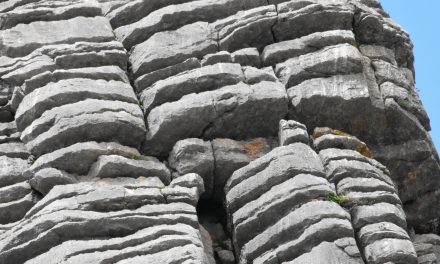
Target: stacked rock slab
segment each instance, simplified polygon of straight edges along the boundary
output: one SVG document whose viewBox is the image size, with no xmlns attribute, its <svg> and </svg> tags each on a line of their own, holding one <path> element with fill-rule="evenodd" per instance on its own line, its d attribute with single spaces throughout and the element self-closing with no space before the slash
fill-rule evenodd
<svg viewBox="0 0 440 264">
<path fill-rule="evenodd" d="M 388 171 L 385 167 L 376 161 L 360 154 L 357 150 L 362 150 L 364 143 L 353 137 L 327 134 L 315 139 L 315 146 L 324 165 L 328 180 L 335 184 L 338 201 L 350 211 L 357 240 L 364 257 L 367 263 L 417 263 L 417 255 L 409 236 L 406 231 L 406 217 L 402 209 L 402 205 Z M 358 141 L 357 145 L 352 143 Z"/>
<path fill-rule="evenodd" d="M 103 16 L 104 5 L 94 1 L 8 1 L 2 3 L 2 28 L 0 46 L 1 57 L 0 64 L 2 92 L 6 89 L 14 93 L 5 97 L 6 106 L 14 120 L 5 115 L 1 128 L 0 224 L 8 224 L 1 226 L 0 263 L 102 263 L 106 262 L 131 263 L 212 263 L 213 259 L 199 231 L 196 208 L 200 194 L 204 191 L 203 180 L 196 174 L 184 175 L 172 182 L 170 170 L 156 158 L 142 155 L 139 150 L 146 134 L 143 112 L 127 74 L 127 53 L 121 43 L 116 41 L 109 20 Z M 33 190 L 43 197 L 36 205 Z M 112 4 L 108 2 L 107 8 L 112 9 Z M 28 161 L 29 152 L 34 156 Z"/>
<path fill-rule="evenodd" d="M 227 212 L 236 254 L 240 263 L 363 263 L 354 235 L 350 214 L 335 202 L 330 201 L 326 198 L 335 194 L 335 186 L 326 180 L 323 166 L 319 157 L 308 145 L 293 142 L 288 145 L 276 148 L 262 157 L 253 161 L 246 166 L 234 172 L 225 187 Z"/>
<path fill-rule="evenodd" d="M 29 177 L 24 173 L 29 167 L 28 161 L 29 155 L 30 155 L 25 146 L 20 140 L 20 134 L 17 130 L 16 126 L 14 122 L 9 122 L 7 123 L 0 123 L 0 208 L 0 224 L 7 224 L 21 219 L 25 214 L 35 203 L 38 198 L 37 194 L 32 190 L 30 184 L 28 183 Z"/>
<path fill-rule="evenodd" d="M 190 263 L 211 263 L 207 260 L 199 229 L 195 207 L 198 194 L 203 191 L 202 179 L 196 174 L 186 176 L 185 180 L 172 182 L 170 186 L 165 186 L 159 178 L 151 177 L 102 179 L 88 182 L 56 186 L 38 203 L 29 211 L 25 217 L 14 226 L 0 234 L 1 240 L 0 262 L 5 263 L 154 263 L 173 263 L 173 261 L 186 261 Z"/>
<path fill-rule="evenodd" d="M 371 146 L 377 159 L 388 167 L 396 184 L 410 223 L 416 225 L 437 218 L 437 210 L 430 210 L 432 204 L 437 204 L 440 172 L 439 159 L 428 133 L 429 121 L 418 97 L 414 83 L 412 44 L 407 33 L 392 21 L 375 0 L 299 1 L 246 1 L 228 0 L 216 1 L 200 0 L 196 1 L 180 0 L 154 1 L 137 0 L 120 6 L 106 14 L 119 40 L 129 52 L 130 74 L 142 101 L 146 105 L 145 114 L 146 125 L 149 129 L 143 148 L 146 154 L 166 158 L 176 141 L 194 137 L 210 140 L 217 138 L 230 138 L 238 140 L 249 138 L 275 136 L 274 124 L 286 117 L 302 122 L 311 129 L 318 126 L 327 126 L 346 131 L 360 138 Z M 254 69 L 244 68 L 250 77 L 243 82 L 242 76 L 230 84 L 232 65 L 216 65 L 220 63 L 235 63 L 262 69 L 267 73 L 264 77 L 255 77 Z M 258 110 L 273 113 L 269 117 L 254 109 L 255 104 Z M 273 67 L 275 76 L 265 67 Z M 284 85 L 287 95 L 281 88 L 280 82 Z M 216 77 L 224 76 L 224 83 Z"/>
<path fill-rule="evenodd" d="M 405 230 L 407 223 L 419 230 L 439 217 L 440 161 L 428 133 L 430 125 L 415 88 L 412 46 L 408 34 L 391 20 L 376 0 L 8 0 L 0 3 L 0 263 L 233 263 L 235 257 L 239 263 L 417 263 L 434 263 L 438 242 L 414 238 L 414 249 Z M 233 244 L 216 250 L 212 229 L 224 229 L 218 223 L 211 229 L 199 225 L 196 210 L 200 196 L 204 204 L 225 202 Z M 309 135 L 316 127 L 332 127 L 355 135 L 365 143 L 344 133 L 329 133 L 322 129 L 315 134 L 312 149 Z M 349 203 L 340 205 L 348 197 Z"/>
<path fill-rule="evenodd" d="M 196 138 L 191 138 L 179 141 L 175 144 L 169 156 L 168 162 L 170 167 L 173 171 L 173 178 L 178 178 L 188 173 L 196 173 L 203 178 L 205 191 L 202 197 L 219 203 L 223 203 L 225 198 L 224 187 L 227 181 L 234 171 L 246 165 L 250 162 L 266 154 L 277 145 L 274 139 L 258 138 L 240 141 L 224 138 L 218 138 L 211 141 L 206 141 Z"/>
<path fill-rule="evenodd" d="M 440 237 L 435 234 L 418 234 L 413 237 L 414 246 L 417 252 L 419 264 L 434 264 L 438 263 L 438 260 L 440 256 Z"/>
</svg>

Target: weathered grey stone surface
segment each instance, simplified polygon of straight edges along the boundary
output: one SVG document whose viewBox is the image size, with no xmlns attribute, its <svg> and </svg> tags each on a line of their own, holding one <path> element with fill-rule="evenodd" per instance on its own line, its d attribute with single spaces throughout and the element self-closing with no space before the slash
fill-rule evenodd
<svg viewBox="0 0 440 264">
<path fill-rule="evenodd" d="M 245 78 L 245 82 L 249 84 L 255 84 L 264 81 L 274 82 L 278 81 L 278 80 L 272 68 L 268 67 L 260 69 L 250 66 L 244 66 L 242 68 Z"/>
<path fill-rule="evenodd" d="M 282 146 L 288 145 L 292 143 L 295 143 L 299 142 L 307 144 L 309 143 L 309 137 L 307 131 L 307 127 L 302 124 L 293 120 L 281 120 L 279 124 L 279 136 L 278 134 L 279 141 L 279 145 Z"/>
<path fill-rule="evenodd" d="M 30 154 L 26 147 L 23 143 L 13 142 L 9 142 L 11 143 L 6 143 L 0 144 L 0 154 L 1 156 L 5 156 L 11 158 L 17 158 L 26 159 L 28 158 Z"/>
<path fill-rule="evenodd" d="M 150 13 L 165 6 L 182 3 L 188 0 L 158 0 L 154 1 L 140 0 L 136 0 L 134 1 L 127 1 L 119 6 L 115 8 L 106 14 L 106 16 L 109 20 L 114 28 L 115 28 L 135 22 L 146 16 Z"/>
<path fill-rule="evenodd" d="M 288 88 L 299 84 L 307 80 L 314 78 L 320 78 L 334 75 L 353 74 L 362 72 L 361 54 L 356 48 L 348 44 L 341 44 L 339 45 L 327 47 L 319 51 L 290 59 L 277 65 L 275 71 L 277 75 L 280 79 Z"/>
<path fill-rule="evenodd" d="M 31 92 L 36 89 L 46 85 L 51 82 L 55 82 L 66 79 L 82 78 L 87 79 L 97 79 L 121 81 L 128 83 L 129 81 L 127 77 L 125 72 L 120 68 L 116 66 L 103 66 L 101 67 L 88 67 L 76 69 L 70 69 L 64 70 L 60 69 L 52 72 L 48 71 L 34 76 L 28 79 L 24 88 L 24 92 L 27 94 Z"/>
<path fill-rule="evenodd" d="M 214 35 L 206 22 L 198 22 L 183 27 L 175 31 L 158 32 L 146 41 L 133 48 L 130 57 L 130 62 L 132 66 L 132 72 L 135 76 L 139 76 L 148 73 L 185 61 L 187 59 L 194 57 L 200 58 L 207 54 L 217 51 L 217 45 Z M 151 53 L 152 49 L 155 53 Z"/>
<path fill-rule="evenodd" d="M 211 25 L 213 31 L 218 34 L 219 42 L 219 49 L 233 52 L 243 48 L 254 47 L 260 50 L 265 46 L 274 42 L 273 36 L 271 32 L 271 27 L 275 24 L 277 17 L 277 12 L 275 6 L 264 6 L 248 10 L 238 12 L 234 15 L 224 19 L 218 20 Z"/>
<path fill-rule="evenodd" d="M 298 38 L 312 33 L 338 29 L 347 30 L 351 30 L 354 11 L 352 7 L 346 5 L 346 1 L 326 1 L 322 2 L 318 1 L 311 1 L 301 2 L 289 1 L 278 5 L 278 22 L 274 27 L 274 35 L 277 41 L 292 39 Z M 322 23 L 322 21 L 326 21 L 326 23 Z"/>
<path fill-rule="evenodd" d="M 221 51 L 213 54 L 209 54 L 204 56 L 201 63 L 203 65 L 201 66 L 206 66 L 215 64 L 220 63 L 232 63 L 232 56 L 229 52 L 225 51 Z"/>
<path fill-rule="evenodd" d="M 253 160 L 257 159 L 271 151 L 276 145 L 273 140 L 262 138 L 257 138 L 252 140 L 238 141 L 227 139 L 215 139 L 212 141 L 212 145 L 215 162 L 214 181 L 214 190 L 213 199 L 222 202 L 225 198 L 224 188 L 228 180 L 236 170 L 246 165 Z"/>
<path fill-rule="evenodd" d="M 115 141 L 127 146 L 138 147 L 145 134 L 145 126 L 139 108 L 136 113 L 121 111 L 113 112 L 110 108 L 110 111 L 93 114 L 83 114 L 69 118 L 65 118 L 50 127 L 50 129 L 39 135 L 34 139 L 26 143 L 32 153 L 39 156 L 70 145 L 78 142 L 89 141 Z"/>
<path fill-rule="evenodd" d="M 415 249 L 417 253 L 419 263 L 427 263 L 425 264 L 433 263 L 437 263 L 440 256 L 440 237 L 435 234 L 418 234 L 413 237 L 413 242 Z"/>
<path fill-rule="evenodd" d="M 351 264 L 364 263 L 357 255 L 361 254 L 351 249 L 356 247 L 350 246 L 345 248 L 340 246 L 335 243 L 324 242 L 314 248 L 309 252 L 302 255 L 294 260 L 286 263 L 293 264 L 337 264 L 344 263 Z"/>
<path fill-rule="evenodd" d="M 44 195 L 46 195 L 54 186 L 61 185 L 72 184 L 77 182 L 77 180 L 74 176 L 62 171 L 52 168 L 46 168 L 40 170 L 33 175 L 29 182 L 33 189 Z"/>
<path fill-rule="evenodd" d="M 279 42 L 266 46 L 263 51 L 261 56 L 264 65 L 269 66 L 275 65 L 291 58 L 300 56 L 309 53 L 314 52 L 325 47 L 345 43 L 354 44 L 355 41 L 353 32 L 346 30 L 331 30 L 333 31 L 318 32 L 299 38 Z"/>
<path fill-rule="evenodd" d="M 124 146 L 117 143 L 107 143 L 86 142 L 82 143 L 78 143 L 52 152 L 41 156 L 34 162 L 30 168 L 33 173 L 44 168 L 56 168 L 70 173 L 83 174 L 87 174 L 90 167 L 97 159 L 101 155 L 118 155 L 131 158 L 140 156 L 139 150 Z"/>
<path fill-rule="evenodd" d="M 165 68 L 148 73 L 141 76 L 134 81 L 135 89 L 138 93 L 145 88 L 150 86 L 156 82 L 178 74 L 187 71 L 201 67 L 201 62 L 196 58 L 191 58 L 182 62 L 171 65 Z"/>
<path fill-rule="evenodd" d="M 79 79 L 69 79 L 60 81 L 55 83 L 51 83 L 41 88 L 37 89 L 25 96 L 16 113 L 16 120 L 18 128 L 22 130 L 32 123 L 36 119 L 45 111 L 58 106 L 75 102 L 86 99 L 100 99 L 115 100 L 132 103 L 137 103 L 136 97 L 130 85 L 119 81 L 112 81 L 96 80 L 77 78 Z"/>
<path fill-rule="evenodd" d="M 15 26 L 19 24 L 28 24 L 35 21 L 52 21 L 69 19 L 78 16 L 90 17 L 99 16 L 101 13 L 101 8 L 97 3 L 82 1 L 73 1 L 69 4 L 62 1 L 52 1 L 52 6 L 47 6 L 43 3 L 29 3 L 2 14 L 1 17 L 2 22 L 1 29 L 7 29 Z"/>
<path fill-rule="evenodd" d="M 279 119 L 285 115 L 287 110 L 285 89 L 280 83 L 263 82 L 253 85 L 249 85 L 242 83 L 213 91 L 196 94 L 191 94 L 183 97 L 178 101 L 162 105 L 153 109 L 146 118 L 146 122 L 149 128 L 143 150 L 151 155 L 165 155 L 170 151 L 175 142 L 184 138 L 197 137 L 209 138 L 224 137 L 239 139 L 249 137 L 268 136 L 275 135 L 274 130 Z M 166 138 L 161 137 L 165 132 Z M 175 129 L 176 125 L 179 129 Z"/>
<path fill-rule="evenodd" d="M 65 21 L 41 22 L 40 21 L 29 24 L 21 24 L 9 29 L 2 31 L 2 41 L 0 45 L 0 51 L 2 56 L 19 57 L 26 55 L 30 53 L 37 48 L 50 44 L 54 44 L 73 43 L 79 41 L 91 41 L 102 42 L 112 40 L 113 36 L 111 27 L 107 20 L 101 17 L 91 18 L 77 17 Z M 88 27 L 91 30 L 81 30 Z"/>
<path fill-rule="evenodd" d="M 212 195 L 214 184 L 214 156 L 211 142 L 195 138 L 182 140 L 176 143 L 170 153 L 168 161 L 171 168 L 181 175 L 184 175 L 190 173 L 195 173 L 199 175 L 203 178 L 205 194 L 208 197 Z"/>
<path fill-rule="evenodd" d="M 378 162 L 370 158 L 371 153 L 363 142 L 352 136 L 326 128 L 316 128 L 314 134 L 316 138 L 315 145 L 321 144 L 320 138 L 326 137 L 327 145 L 334 145 L 340 148 L 325 148 L 319 152 L 319 156 L 326 167 L 327 177 L 336 184 L 336 191 L 344 200 L 342 205 L 349 210 L 359 246 L 367 263 L 417 263 L 416 252 L 406 231 L 407 226 L 404 213 L 401 207 L 402 203 L 398 196 L 397 191 L 391 181 L 388 169 Z M 372 173 L 367 170 L 359 170 L 361 163 L 370 165 L 378 169 L 378 173 Z M 352 142 L 345 146 L 340 142 Z M 335 138 L 333 133 L 340 134 Z M 338 171 L 338 166 L 344 169 Z M 351 141 L 341 139 L 351 139 Z M 378 174 L 382 174 L 379 179 Z"/>
<path fill-rule="evenodd" d="M 412 243 L 408 240 L 386 239 L 376 241 L 376 242 L 370 245 L 365 248 L 365 257 L 369 263 L 384 263 L 388 262 L 397 263 L 418 263 L 416 255 Z M 390 252 L 395 253 L 390 256 Z"/>
<path fill-rule="evenodd" d="M 230 264 L 234 263 L 297 264 L 397 264 L 436 263 L 440 253 L 440 238 L 432 233 L 438 232 L 440 193 L 440 160 L 429 134 L 430 122 L 415 85 L 413 46 L 407 32 L 392 21 L 377 0 L 70 0 L 0 0 L 0 263 L 73 263 Z"/>
<path fill-rule="evenodd" d="M 136 178 L 141 176 L 144 177 L 158 177 L 164 184 L 169 184 L 171 175 L 166 166 L 159 162 L 156 158 L 143 156 L 133 157 L 131 159 L 116 155 L 101 155 L 91 167 L 89 171 L 88 177 L 97 178 L 131 177 Z"/>
<path fill-rule="evenodd" d="M 211 66 L 206 66 L 199 69 L 191 70 L 157 82 L 152 87 L 144 87 L 140 95 L 140 100 L 142 103 L 145 113 L 147 114 L 155 107 L 167 102 L 177 101 L 186 94 L 197 93 L 213 90 L 237 83 L 244 80 L 243 72 L 241 70 L 240 65 L 236 64 L 219 63 Z"/>
<path fill-rule="evenodd" d="M 152 12 L 138 21 L 131 24 L 119 27 L 115 30 L 115 34 L 128 50 L 135 45 L 144 41 L 157 32 L 175 29 L 188 24 L 200 21 L 212 22 L 217 20 L 234 14 L 240 10 L 244 10 L 267 4 L 264 0 L 256 0 L 252 1 L 246 0 L 205 0 L 203 1 L 192 1 L 174 5 L 170 5 Z"/>
<path fill-rule="evenodd" d="M 269 153 L 235 172 L 229 180 L 225 188 L 226 196 L 226 204 L 229 214 L 235 248 L 239 253 L 239 263 L 274 263 L 292 261 L 299 259 L 301 255 L 306 254 L 325 241 L 333 241 L 343 238 L 354 238 L 349 214 L 337 204 L 329 201 L 321 201 L 334 193 L 334 187 L 323 177 L 323 166 L 318 157 L 311 148 L 302 143 L 294 143 L 289 145 L 276 148 Z M 351 259 L 353 263 L 363 263 L 356 245 L 352 252 L 358 253 L 343 255 L 337 254 L 333 255 L 329 262 L 335 261 L 339 258 Z"/>
<path fill-rule="evenodd" d="M 109 112 L 115 113 L 122 112 L 128 113 L 134 117 L 137 117 L 143 119 L 143 115 L 139 106 L 136 104 L 119 101 L 92 99 L 88 99 L 77 102 L 63 105 L 47 110 L 36 120 L 29 125 L 21 134 L 21 140 L 24 142 L 28 142 L 33 140 L 43 133 L 49 130 L 53 126 L 63 120 L 78 117 L 94 114 Z"/>
<path fill-rule="evenodd" d="M 255 48 L 245 48 L 236 51 L 232 53 L 232 59 L 234 63 L 238 63 L 244 66 L 250 66 L 259 68 L 261 66 L 261 62 L 260 55 L 257 49 Z"/>
</svg>

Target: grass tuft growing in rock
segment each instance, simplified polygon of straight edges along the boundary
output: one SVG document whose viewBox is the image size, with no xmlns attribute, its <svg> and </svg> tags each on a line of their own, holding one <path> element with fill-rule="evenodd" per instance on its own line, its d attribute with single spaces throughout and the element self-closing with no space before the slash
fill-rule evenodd
<svg viewBox="0 0 440 264">
<path fill-rule="evenodd" d="M 348 201 L 349 203 L 349 198 L 345 196 L 341 195 L 331 194 L 327 196 L 327 200 L 330 201 L 334 202 L 340 205 L 345 205 Z"/>
</svg>

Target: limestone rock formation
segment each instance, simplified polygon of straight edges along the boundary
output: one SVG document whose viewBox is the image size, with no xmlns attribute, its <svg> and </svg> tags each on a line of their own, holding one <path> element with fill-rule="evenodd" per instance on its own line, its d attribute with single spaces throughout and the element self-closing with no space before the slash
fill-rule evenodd
<svg viewBox="0 0 440 264">
<path fill-rule="evenodd" d="M 102 263 L 263 264 L 419 264 L 437 263 L 440 253 L 439 223 L 440 219 L 440 159 L 429 135 L 430 125 L 416 88 L 412 44 L 407 32 L 393 22 L 377 0 L 2 0 L 0 6 L 0 264 Z"/>
</svg>

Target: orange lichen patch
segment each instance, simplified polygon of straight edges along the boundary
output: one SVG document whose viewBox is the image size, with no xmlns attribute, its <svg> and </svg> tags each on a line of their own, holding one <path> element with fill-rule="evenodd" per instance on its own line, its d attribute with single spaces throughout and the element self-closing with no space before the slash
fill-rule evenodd
<svg viewBox="0 0 440 264">
<path fill-rule="evenodd" d="M 332 132 L 332 134 L 336 135 L 349 137 L 353 137 L 353 136 L 345 132 L 338 130 L 333 129 Z"/>
<path fill-rule="evenodd" d="M 259 157 L 262 152 L 265 145 L 265 140 L 262 138 L 257 138 L 253 140 L 242 144 L 245 150 L 250 156 L 255 157 Z"/>
<path fill-rule="evenodd" d="M 367 158 L 371 158 L 373 157 L 373 153 L 372 152 L 368 147 L 366 144 L 362 143 L 358 146 L 357 151 L 364 156 L 369 157 Z"/>
<path fill-rule="evenodd" d="M 404 181 L 406 182 L 404 183 L 408 183 L 413 181 L 416 180 L 416 179 L 418 175 L 419 174 L 415 171 L 411 172 L 408 172 L 406 176 Z"/>
<path fill-rule="evenodd" d="M 317 139 L 318 138 L 325 135 L 330 133 L 331 129 L 327 127 L 316 127 L 314 130 L 313 134 L 313 138 Z"/>
<path fill-rule="evenodd" d="M 330 134 L 337 135 L 341 136 L 352 137 L 352 135 L 336 129 L 332 129 L 327 127 L 316 127 L 314 130 L 313 134 L 313 138 L 317 139 L 318 138 L 322 136 Z"/>
</svg>

